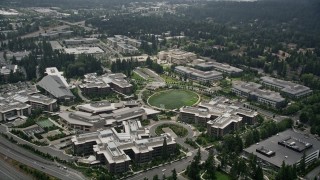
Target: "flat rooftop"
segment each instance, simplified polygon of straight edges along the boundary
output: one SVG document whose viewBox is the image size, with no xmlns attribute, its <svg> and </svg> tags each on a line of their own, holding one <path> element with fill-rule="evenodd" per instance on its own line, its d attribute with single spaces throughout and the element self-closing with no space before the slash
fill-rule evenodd
<svg viewBox="0 0 320 180">
<path fill-rule="evenodd" d="M 67 54 L 76 54 L 74 55 L 83 54 L 100 54 L 105 52 L 99 47 L 77 47 L 75 48 L 66 48 L 64 49 Z"/>
<path fill-rule="evenodd" d="M 283 80 L 274 78 L 267 76 L 263 76 L 265 77 L 261 77 L 261 80 L 266 83 L 272 84 L 276 86 L 282 87 L 281 91 L 291 94 L 297 94 L 305 92 L 308 93 L 313 91 L 308 87 L 295 83 L 288 81 Z"/>
<path fill-rule="evenodd" d="M 181 71 L 187 74 L 192 74 L 194 76 L 206 78 L 214 77 L 218 76 L 222 76 L 222 73 L 221 73 L 217 71 L 203 71 L 189 67 L 181 66 L 176 66 L 175 69 L 179 71 Z"/>
<path fill-rule="evenodd" d="M 303 151 L 305 150 L 307 156 L 312 153 L 320 149 L 320 143 L 317 139 L 311 138 L 303 134 L 301 134 L 290 129 L 285 131 L 271 137 L 256 144 L 253 145 L 243 150 L 248 153 L 252 153 L 256 155 L 260 158 L 278 167 L 281 167 L 282 161 L 289 165 L 292 165 L 296 163 L 301 159 L 303 155 Z M 262 148 L 266 149 L 269 151 L 275 152 L 274 156 L 269 157 L 263 154 L 255 151 Z"/>
</svg>

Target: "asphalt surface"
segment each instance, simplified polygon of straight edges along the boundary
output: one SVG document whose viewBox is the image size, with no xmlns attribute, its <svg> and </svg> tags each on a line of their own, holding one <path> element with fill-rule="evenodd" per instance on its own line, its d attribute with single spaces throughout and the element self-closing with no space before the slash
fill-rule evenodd
<svg viewBox="0 0 320 180">
<path fill-rule="evenodd" d="M 5 161 L 5 160 L 1 158 L 0 161 L 0 179 L 5 180 L 17 180 L 21 179 L 26 180 L 31 180 L 33 179 L 29 176 L 25 174 L 24 174 L 16 169 L 6 162 Z"/>
<path fill-rule="evenodd" d="M 38 146 L 31 143 L 22 139 L 18 138 L 10 133 L 8 133 L 8 131 L 6 127 L 2 125 L 0 125 L 0 132 L 7 134 L 10 137 L 14 137 L 12 138 L 18 142 L 18 143 L 23 144 L 27 144 L 40 151 L 44 153 L 47 153 L 53 156 L 57 157 L 62 160 L 70 161 L 74 161 L 75 159 L 72 157 L 68 155 L 64 154 L 64 152 L 56 149 L 52 147 L 48 146 Z"/>
<path fill-rule="evenodd" d="M 65 180 L 81 180 L 86 178 L 81 174 L 81 173 L 69 168 L 66 169 L 62 168 L 64 166 L 58 167 L 55 162 L 49 161 L 38 156 L 10 142 L 6 139 L 1 136 L 0 137 L 0 152 L 6 156 L 11 158 L 24 164 L 46 173 L 57 178 Z"/>
</svg>

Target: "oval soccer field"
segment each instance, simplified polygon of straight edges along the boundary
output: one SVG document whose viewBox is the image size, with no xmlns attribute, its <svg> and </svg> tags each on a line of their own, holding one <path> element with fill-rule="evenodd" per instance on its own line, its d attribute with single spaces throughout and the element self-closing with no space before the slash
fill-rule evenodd
<svg viewBox="0 0 320 180">
<path fill-rule="evenodd" d="M 153 106 L 164 109 L 177 109 L 183 106 L 191 106 L 195 104 L 199 99 L 198 95 L 194 92 L 187 90 L 166 90 L 168 91 L 164 91 L 158 92 L 149 97 L 148 103 L 152 106 Z"/>
</svg>

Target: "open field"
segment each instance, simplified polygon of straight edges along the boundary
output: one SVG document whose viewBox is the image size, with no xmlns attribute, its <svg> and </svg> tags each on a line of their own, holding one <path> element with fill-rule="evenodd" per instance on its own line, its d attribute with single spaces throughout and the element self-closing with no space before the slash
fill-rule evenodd
<svg viewBox="0 0 320 180">
<path fill-rule="evenodd" d="M 167 90 L 169 91 L 164 91 L 156 93 L 151 96 L 150 97 L 148 101 L 149 104 L 156 107 L 164 109 L 175 109 L 179 108 L 183 106 L 191 106 L 195 104 L 199 99 L 198 95 L 195 93 L 191 91 L 185 90 Z"/>
</svg>

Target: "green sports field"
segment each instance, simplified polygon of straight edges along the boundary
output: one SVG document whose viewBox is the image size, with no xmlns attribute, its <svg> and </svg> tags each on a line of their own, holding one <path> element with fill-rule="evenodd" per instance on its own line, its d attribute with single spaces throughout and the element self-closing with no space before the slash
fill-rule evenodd
<svg viewBox="0 0 320 180">
<path fill-rule="evenodd" d="M 43 128 L 48 127 L 46 128 L 53 126 L 54 124 L 49 120 L 40 120 L 42 121 L 38 121 L 37 124 Z"/>
<path fill-rule="evenodd" d="M 183 106 L 191 106 L 195 104 L 198 100 L 199 98 L 197 94 L 191 91 L 185 90 L 167 90 L 169 91 L 164 91 L 153 94 L 149 99 L 148 103 L 153 106 L 158 107 L 164 109 L 175 109 L 179 108 Z"/>
</svg>

